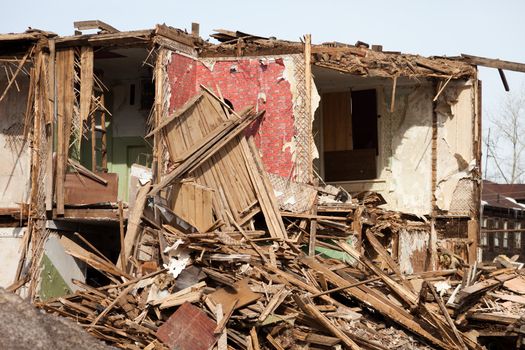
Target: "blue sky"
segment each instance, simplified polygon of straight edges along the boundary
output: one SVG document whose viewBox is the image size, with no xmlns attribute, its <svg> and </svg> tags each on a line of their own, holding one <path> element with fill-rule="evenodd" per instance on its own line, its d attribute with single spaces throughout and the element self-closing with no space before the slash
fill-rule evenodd
<svg viewBox="0 0 525 350">
<path fill-rule="evenodd" d="M 201 35 L 205 38 L 216 28 L 238 30 L 265 36 L 275 36 L 283 39 L 296 40 L 305 33 L 311 33 L 313 42 L 334 41 L 353 43 L 359 40 L 372 44 L 380 44 L 387 50 L 428 55 L 457 55 L 464 53 L 525 63 L 525 47 L 522 43 L 522 37 L 525 33 L 525 1 L 513 0 L 509 1 L 469 0 L 412 1 L 406 0 L 389 1 L 385 0 L 366 1 L 292 0 L 235 1 L 231 0 L 213 1 L 135 1 L 94 0 L 79 2 L 61 0 L 53 1 L 20 1 L 11 1 L 3 6 L 0 15 L 0 33 L 21 32 L 30 27 L 48 30 L 64 35 L 73 33 L 73 22 L 77 20 L 100 19 L 121 30 L 153 28 L 156 23 L 165 23 L 174 27 L 191 29 L 191 22 L 200 22 Z M 480 78 L 483 82 L 483 103 L 485 115 L 491 114 L 496 115 L 499 104 L 505 93 L 496 69 L 480 68 Z M 525 73 L 506 72 L 511 90 L 525 89 Z"/>
</svg>

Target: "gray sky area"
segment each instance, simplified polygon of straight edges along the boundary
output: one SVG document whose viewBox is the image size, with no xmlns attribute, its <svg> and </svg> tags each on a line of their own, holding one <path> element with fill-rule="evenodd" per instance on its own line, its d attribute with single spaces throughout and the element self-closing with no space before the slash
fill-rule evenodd
<svg viewBox="0 0 525 350">
<path fill-rule="evenodd" d="M 62 35 L 73 34 L 73 20 L 101 19 L 120 30 L 128 30 L 152 28 L 158 23 L 165 23 L 174 27 L 191 29 L 191 22 L 200 22 L 201 34 L 205 39 L 216 28 L 237 30 L 264 36 L 275 36 L 282 39 L 297 40 L 305 33 L 311 33 L 313 42 L 336 41 L 354 43 L 359 40 L 372 44 L 381 44 L 385 50 L 431 55 L 444 55 L 453 56 L 464 53 L 525 63 L 525 47 L 522 43 L 522 36 L 525 32 L 525 0 L 504 1 L 470 0 L 411 1 L 407 0 L 343 1 L 316 0 L 290 1 L 283 0 L 237 1 L 230 0 L 214 1 L 126 1 L 98 0 L 75 2 L 62 0 L 48 1 L 19 1 L 9 1 L 0 14 L 0 33 L 22 32 L 29 27 L 48 30 Z M 483 108 L 485 116 L 491 113 L 495 115 L 505 92 L 496 69 L 480 68 L 480 78 L 483 82 Z M 525 73 L 505 72 L 512 92 L 525 88 Z M 487 117 L 484 125 L 488 126 Z"/>
</svg>

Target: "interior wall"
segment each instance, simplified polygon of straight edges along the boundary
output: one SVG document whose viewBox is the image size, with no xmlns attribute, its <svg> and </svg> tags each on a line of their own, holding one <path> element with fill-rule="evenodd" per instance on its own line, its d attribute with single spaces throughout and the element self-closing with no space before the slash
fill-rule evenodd
<svg viewBox="0 0 525 350">
<path fill-rule="evenodd" d="M 6 288 L 14 282 L 17 268 L 20 259 L 21 253 L 22 238 L 25 230 L 25 228 L 19 227 L 14 228 L 12 227 L 0 227 L 0 256 L 2 260 L 2 264 L 0 264 L 0 287 Z"/>
<path fill-rule="evenodd" d="M 303 182 L 308 181 L 309 174 L 307 169 L 312 158 L 308 146 L 308 141 L 303 142 L 304 137 L 311 142 L 309 121 L 306 115 L 304 92 L 304 70 L 300 64 L 304 65 L 303 55 L 295 55 L 210 59 L 197 60 L 174 52 L 168 69 L 171 87 L 171 110 L 181 107 L 188 99 L 199 91 L 201 84 L 220 94 L 232 103 L 236 111 L 240 111 L 246 107 L 253 106 L 258 110 L 266 110 L 264 118 L 248 129 L 247 133 L 253 135 L 261 154 L 266 171 Z"/>
<path fill-rule="evenodd" d="M 436 87 L 432 81 L 423 79 L 398 78 L 396 88 L 394 103 L 394 111 L 390 112 L 392 100 L 393 80 L 386 78 L 358 77 L 314 66 L 315 83 L 321 95 L 326 92 L 338 92 L 376 88 L 378 98 L 378 110 L 379 154 L 377 158 L 378 175 L 375 180 L 367 180 L 335 183 L 352 192 L 368 190 L 380 192 L 387 201 L 386 208 L 421 215 L 429 215 L 432 209 L 432 120 Z M 476 117 L 475 91 L 473 81 L 451 81 L 444 87 L 435 104 L 438 124 L 436 190 L 437 207 L 442 213 L 456 215 L 469 216 L 476 205 L 475 192 L 477 184 L 475 179 L 476 159 L 476 151 L 474 141 Z M 322 122 L 316 121 L 314 132 L 321 156 L 323 152 Z M 318 119 L 323 118 L 321 108 L 316 115 Z M 322 159 L 318 164 L 323 175 Z"/>
<path fill-rule="evenodd" d="M 429 82 L 397 87 L 396 91 L 394 112 L 390 113 L 392 87 L 383 87 L 379 107 L 381 118 L 381 128 L 380 137 L 382 146 L 380 152 L 381 169 L 379 178 L 385 181 L 383 194 L 387 202 L 387 208 L 420 215 L 430 214 L 432 194 L 431 180 L 432 174 L 431 170 L 432 110 L 433 87 Z"/>
<path fill-rule="evenodd" d="M 457 215 L 469 215 L 476 207 L 473 199 L 476 183 L 473 172 L 477 166 L 474 146 L 475 118 L 475 107 L 474 103 L 475 91 L 472 82 L 456 82 L 450 83 L 440 96 L 437 102 L 437 113 L 439 126 L 438 133 L 438 153 L 436 198 L 438 209 Z"/>
<path fill-rule="evenodd" d="M 2 166 L 0 166 L 0 208 L 18 208 L 20 203 L 27 203 L 29 199 L 30 183 L 30 152 L 28 146 L 28 142 L 23 142 L 24 121 L 27 102 L 29 79 L 25 74 L 19 74 L 16 80 L 17 85 L 13 84 L 3 99 L 0 103 L 0 157 L 2 160 Z M 8 84 L 4 69 L 0 69 L 0 86 L 3 90 Z"/>
<path fill-rule="evenodd" d="M 131 164 L 138 163 L 145 165 L 152 160 L 147 155 L 151 154 L 151 147 L 144 139 L 147 129 L 147 120 L 150 113 L 150 108 L 141 108 L 141 91 L 144 84 L 152 81 L 152 74 L 151 67 L 143 63 L 149 52 L 146 48 L 132 48 L 130 49 L 117 49 L 110 51 L 120 57 L 100 58 L 95 57 L 95 73 L 99 72 L 104 83 L 110 89 L 106 94 L 106 106 L 112 115 L 106 118 L 108 133 L 107 143 L 108 153 L 108 171 L 119 174 L 119 199 L 128 200 L 129 175 Z M 132 97 L 131 85 L 134 85 L 134 93 Z"/>
</svg>

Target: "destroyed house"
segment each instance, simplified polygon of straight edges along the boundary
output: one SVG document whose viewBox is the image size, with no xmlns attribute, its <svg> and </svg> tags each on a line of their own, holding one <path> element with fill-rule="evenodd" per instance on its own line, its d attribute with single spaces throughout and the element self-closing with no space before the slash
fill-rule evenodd
<svg viewBox="0 0 525 350">
<path fill-rule="evenodd" d="M 120 32 L 103 24 L 99 33 L 61 37 L 38 31 L 1 36 L 4 87 L 1 99 L 3 152 L 7 161 L 2 174 L 2 213 L 33 220 L 58 219 L 62 222 L 117 220 L 117 200 L 133 204 L 138 181 L 153 167 L 153 178 L 159 179 L 170 170 L 177 157 L 178 130 L 170 125 L 160 132 L 150 133 L 198 94 L 203 86 L 224 97 L 236 112 L 250 106 L 265 113 L 248 127 L 246 133 L 254 138 L 264 166 L 274 184 L 289 180 L 300 183 L 311 183 L 316 179 L 352 193 L 370 191 L 379 192 L 386 201 L 385 208 L 432 219 L 433 230 L 404 231 L 396 245 L 419 248 L 407 256 L 419 265 L 415 270 L 435 268 L 426 262 L 426 252 L 440 240 L 451 250 L 465 255 L 475 250 L 479 195 L 479 164 L 480 98 L 475 66 L 464 60 L 422 57 L 336 43 L 315 45 L 251 36 L 236 32 L 220 31 L 213 36 L 222 43 L 212 45 L 193 35 L 162 25 L 152 30 Z M 235 219 L 248 223 L 255 213 L 249 201 L 231 210 Z M 456 225 L 459 229 L 447 230 L 449 225 Z M 80 30 L 89 28 L 80 23 Z"/>
<path fill-rule="evenodd" d="M 481 349 L 478 343 L 457 330 L 436 293 L 432 304 L 418 294 L 432 289 L 425 276 L 441 282 L 456 316 L 464 311 L 484 292 L 509 280 L 519 283 L 517 274 L 489 266 L 476 273 L 480 214 L 481 120 L 481 84 L 477 77 L 477 65 L 523 71 L 523 65 L 471 56 L 429 57 L 385 51 L 378 45 L 330 43 L 312 44 L 309 34 L 298 43 L 225 30 L 215 31 L 216 45 L 200 38 L 195 24 L 190 33 L 160 24 L 153 29 L 122 32 L 100 21 L 75 22 L 76 34 L 66 37 L 39 30 L 0 35 L 0 149 L 3 165 L 0 171 L 0 250 L 3 261 L 0 285 L 26 295 L 41 309 L 75 319 L 96 337 L 121 348 L 160 348 L 205 349 L 216 343 L 235 342 L 237 348 L 258 348 L 257 332 L 268 332 L 262 343 L 273 344 L 292 316 L 300 325 L 323 324 L 323 334 L 292 333 L 295 341 L 332 346 L 342 342 L 349 348 L 385 348 L 366 339 L 371 333 L 356 338 L 334 326 L 334 314 L 344 313 L 345 327 L 362 316 L 343 305 L 364 305 L 431 345 L 445 349 Z M 500 317 L 469 313 L 469 321 L 502 323 Z M 203 329 L 199 334 L 182 332 L 189 317 Z M 414 341 L 398 329 L 402 343 Z M 503 320 L 507 326 L 516 320 L 514 315 Z M 454 277 L 455 290 L 444 280 Z"/>
</svg>

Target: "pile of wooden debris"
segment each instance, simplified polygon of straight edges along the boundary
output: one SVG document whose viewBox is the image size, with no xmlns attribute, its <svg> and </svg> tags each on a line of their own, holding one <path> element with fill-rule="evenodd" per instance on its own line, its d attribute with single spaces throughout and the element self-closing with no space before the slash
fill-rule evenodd
<svg viewBox="0 0 525 350">
<path fill-rule="evenodd" d="M 521 274 L 521 265 L 501 256 L 497 264 L 468 266 L 451 252 L 443 248 L 439 259 L 442 265 L 454 268 L 404 275 L 398 261 L 397 243 L 400 230 L 412 225 L 428 231 L 428 223 L 400 214 L 379 209 L 382 198 L 372 192 L 352 197 L 340 189 L 295 183 L 265 173 L 253 141 L 242 131 L 262 114 L 249 109 L 237 114 L 209 91 L 204 91 L 151 132 L 162 136 L 170 159 L 163 178 L 139 181 L 142 185 L 131 209 L 119 261 L 114 264 L 86 242 L 86 248 L 62 237 L 67 252 L 108 276 L 109 284 L 97 288 L 75 281 L 83 289 L 68 296 L 37 303 L 40 308 L 75 320 L 94 336 L 122 349 L 263 349 L 349 348 L 354 349 L 482 349 L 479 336 L 506 334 L 520 347 L 522 328 L 520 305 L 525 304 L 525 279 Z"/>
</svg>

